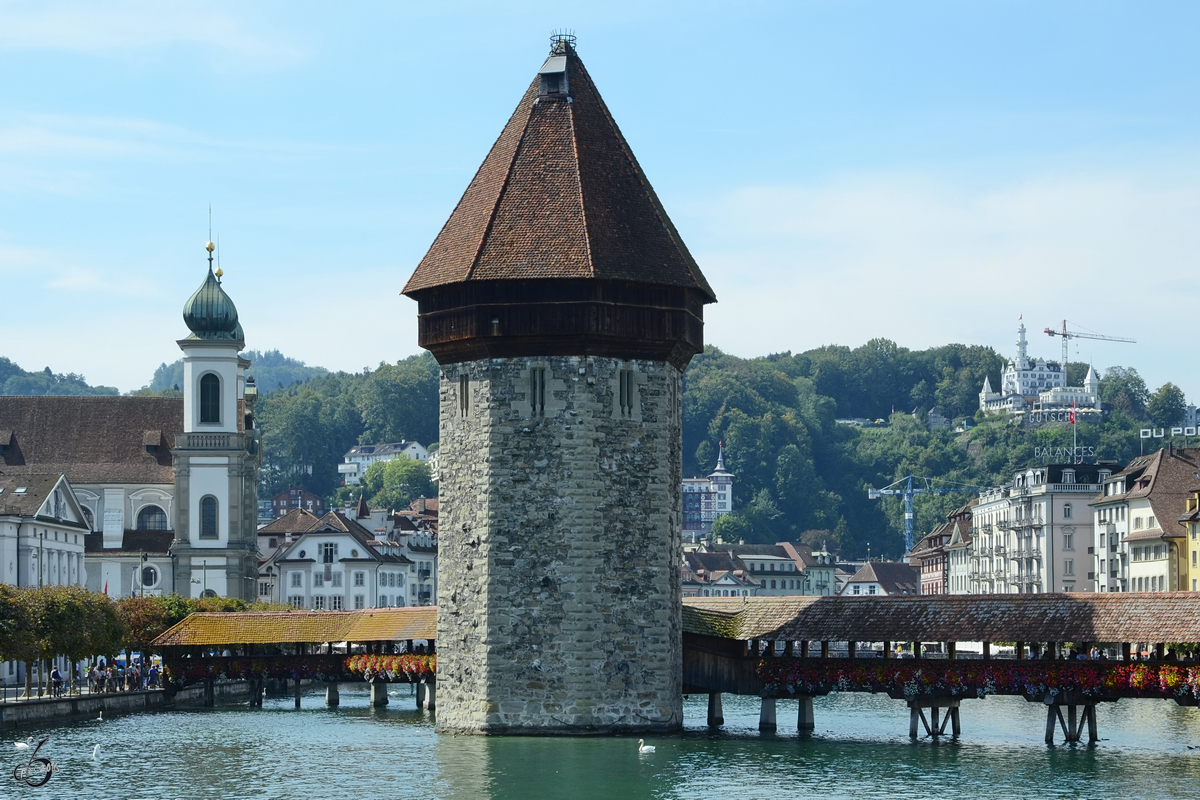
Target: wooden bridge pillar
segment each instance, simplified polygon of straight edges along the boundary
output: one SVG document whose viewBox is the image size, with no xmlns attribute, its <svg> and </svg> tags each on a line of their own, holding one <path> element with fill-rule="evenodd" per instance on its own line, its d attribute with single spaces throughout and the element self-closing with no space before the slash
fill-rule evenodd
<svg viewBox="0 0 1200 800">
<path fill-rule="evenodd" d="M 373 681 L 369 683 L 370 691 L 369 705 L 373 707 L 380 707 L 387 706 L 389 702 L 387 692 L 388 683 Z"/>
<path fill-rule="evenodd" d="M 330 707 L 336 707 L 340 705 L 340 696 L 338 682 L 330 682 L 327 684 L 326 699 L 326 705 Z"/>
<path fill-rule="evenodd" d="M 920 660 L 922 656 L 921 649 L 921 642 L 911 642 L 912 646 L 913 656 L 914 660 Z"/>
<path fill-rule="evenodd" d="M 986 641 L 982 643 L 982 657 L 985 661 L 991 659 L 990 642 Z"/>
<path fill-rule="evenodd" d="M 934 700 L 908 700 L 910 712 L 910 725 L 909 734 L 911 738 L 918 738 L 922 726 L 928 736 L 935 738 L 945 735 L 947 724 L 951 725 L 951 734 L 956 737 L 961 735 L 960 710 L 960 701 L 956 699 L 938 699 Z M 927 709 L 930 713 L 929 718 L 924 714 Z M 945 708 L 945 715 L 941 715 L 941 710 Z"/>
<path fill-rule="evenodd" d="M 776 715 L 776 698 L 763 697 L 761 703 L 759 726 L 760 732 L 773 732 L 777 730 Z"/>
<path fill-rule="evenodd" d="M 1096 718 L 1096 707 L 1094 703 L 1082 704 L 1051 704 L 1047 706 L 1047 719 L 1045 737 L 1046 744 L 1053 744 L 1056 726 L 1061 728 L 1065 743 L 1077 743 L 1081 740 L 1085 722 L 1087 726 L 1088 742 L 1095 742 L 1099 740 Z M 1067 710 L 1065 718 L 1062 712 L 1064 705 Z"/>
<path fill-rule="evenodd" d="M 1122 645 L 1122 660 L 1125 662 L 1129 662 L 1131 659 L 1131 644 L 1128 642 L 1123 642 Z"/>
<path fill-rule="evenodd" d="M 829 640 L 825 640 L 821 642 L 821 658 L 829 658 Z"/>
<path fill-rule="evenodd" d="M 805 658 L 809 658 L 809 641 L 804 639 L 801 643 L 801 648 L 800 657 Z"/>
<path fill-rule="evenodd" d="M 892 643 L 889 641 L 883 641 L 883 658 L 887 659 L 892 657 Z"/>
<path fill-rule="evenodd" d="M 294 707 L 298 710 L 301 706 L 301 679 L 297 677 L 294 681 Z"/>
<path fill-rule="evenodd" d="M 708 696 L 708 701 L 707 724 L 711 727 L 717 727 L 724 724 L 722 704 L 722 697 L 720 692 L 710 692 Z"/>
<path fill-rule="evenodd" d="M 947 658 L 951 660 L 955 660 L 957 655 L 956 648 L 956 642 L 946 642 L 946 648 Z"/>
<path fill-rule="evenodd" d="M 848 657 L 853 660 L 856 656 L 857 642 L 853 641 L 848 641 Z"/>
<path fill-rule="evenodd" d="M 813 698 L 810 696 L 799 696 L 799 701 L 797 725 L 798 731 L 802 733 L 815 730 L 815 720 L 813 706 Z"/>
<path fill-rule="evenodd" d="M 1018 661 L 1025 659 L 1025 643 L 1021 641 L 1016 642 L 1015 654 Z"/>
<path fill-rule="evenodd" d="M 792 640 L 788 640 L 785 645 L 784 656 L 789 657 L 793 657 L 794 655 L 795 642 Z"/>
</svg>

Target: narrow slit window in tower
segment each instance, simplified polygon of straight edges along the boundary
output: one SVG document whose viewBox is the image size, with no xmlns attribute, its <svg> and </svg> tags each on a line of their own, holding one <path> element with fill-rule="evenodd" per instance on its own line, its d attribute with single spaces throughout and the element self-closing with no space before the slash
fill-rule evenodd
<svg viewBox="0 0 1200 800">
<path fill-rule="evenodd" d="M 530 372 L 530 392 L 531 416 L 536 417 L 544 416 L 545 396 L 545 368 L 532 368 Z"/>
<path fill-rule="evenodd" d="M 469 377 L 466 375 L 461 375 L 459 381 L 459 408 L 461 417 L 465 417 L 469 415 Z"/>
<path fill-rule="evenodd" d="M 628 369 L 622 369 L 619 373 L 619 399 L 621 415 L 624 417 L 630 417 L 634 414 L 635 393 L 633 375 L 633 371 Z"/>
</svg>

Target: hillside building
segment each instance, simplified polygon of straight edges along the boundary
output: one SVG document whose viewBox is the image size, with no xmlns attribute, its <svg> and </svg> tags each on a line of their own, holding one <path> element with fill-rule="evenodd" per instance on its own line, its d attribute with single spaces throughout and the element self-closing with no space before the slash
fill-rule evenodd
<svg viewBox="0 0 1200 800">
<path fill-rule="evenodd" d="M 386 462 L 399 457 L 406 457 L 416 461 L 427 462 L 431 456 L 424 446 L 414 441 L 403 441 L 402 442 L 368 445 L 358 445 L 350 449 L 343 457 L 343 463 L 338 465 L 338 471 L 346 485 L 357 485 L 373 463 Z"/>
<path fill-rule="evenodd" d="M 1043 359 L 1031 359 L 1027 352 L 1026 328 L 1022 322 L 1018 330 L 1016 359 L 1006 362 L 999 391 L 994 391 L 987 376 L 979 396 L 980 408 L 986 412 L 1000 414 L 1023 414 L 1027 412 L 1046 412 L 1074 410 L 1078 413 L 1089 414 L 1099 413 L 1102 407 L 1099 392 L 1099 378 L 1090 365 L 1083 387 L 1067 386 L 1064 365 Z"/>
<path fill-rule="evenodd" d="M 712 530 L 712 526 L 716 519 L 732 511 L 732 496 L 734 475 L 726 469 L 723 454 L 723 446 L 719 445 L 718 458 L 714 471 L 704 478 L 684 478 L 682 484 L 683 537 L 688 541 L 694 542 L 708 537 Z"/>
<path fill-rule="evenodd" d="M 910 564 L 901 562 L 877 562 L 869 561 L 862 566 L 846 581 L 839 594 L 846 596 L 897 596 L 916 595 L 921 593 L 920 573 L 918 568 Z"/>
</svg>

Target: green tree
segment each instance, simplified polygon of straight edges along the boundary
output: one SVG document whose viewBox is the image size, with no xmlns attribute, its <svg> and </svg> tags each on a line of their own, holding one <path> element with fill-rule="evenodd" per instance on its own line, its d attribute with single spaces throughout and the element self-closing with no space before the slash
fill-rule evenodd
<svg viewBox="0 0 1200 800">
<path fill-rule="evenodd" d="M 1179 426 L 1183 421 L 1186 410 L 1186 400 L 1182 389 L 1173 383 L 1168 382 L 1159 388 L 1150 398 L 1147 404 L 1147 412 L 1151 420 L 1157 425 L 1163 427 Z"/>
<path fill-rule="evenodd" d="M 1099 380 L 1099 392 L 1103 402 L 1112 404 L 1114 408 L 1132 416 L 1137 419 L 1144 419 L 1146 411 L 1146 404 L 1149 399 L 1149 393 L 1144 381 L 1135 369 L 1117 366 L 1109 368 Z"/>
<path fill-rule="evenodd" d="M 369 467 L 362 480 L 363 490 L 367 494 L 369 506 L 373 508 L 397 509 L 406 507 L 419 497 L 435 497 L 436 493 L 427 463 L 401 456 L 391 460 L 376 462 Z"/>
</svg>

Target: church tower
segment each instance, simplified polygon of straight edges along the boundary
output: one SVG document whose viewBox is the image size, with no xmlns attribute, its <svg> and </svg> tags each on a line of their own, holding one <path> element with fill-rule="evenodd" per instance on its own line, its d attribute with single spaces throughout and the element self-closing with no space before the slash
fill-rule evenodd
<svg viewBox="0 0 1200 800">
<path fill-rule="evenodd" d="M 675 730 L 682 726 L 681 645 L 681 379 L 688 362 L 703 346 L 703 306 L 716 300 L 621 134 L 574 48 L 574 36 L 555 36 L 551 52 L 437 238 L 403 290 L 419 305 L 419 341 L 440 363 L 440 541 L 438 729 L 474 733 L 595 733 Z"/>
<path fill-rule="evenodd" d="M 184 432 L 178 436 L 173 452 L 176 490 L 175 540 L 172 545 L 178 591 L 186 596 L 224 596 L 251 601 L 256 599 L 257 557 L 256 527 L 259 444 L 252 420 L 256 389 L 245 373 L 251 362 L 238 355 L 244 348 L 244 336 L 234 304 L 221 286 L 222 271 L 212 269 L 214 244 L 207 243 L 209 270 L 204 282 L 184 306 L 183 317 L 191 335 L 177 342 L 184 355 Z"/>
</svg>

